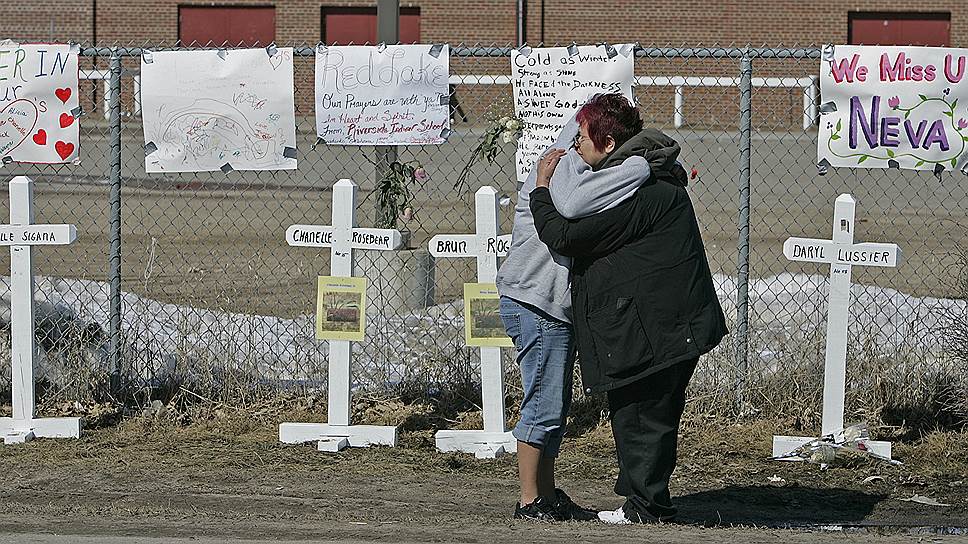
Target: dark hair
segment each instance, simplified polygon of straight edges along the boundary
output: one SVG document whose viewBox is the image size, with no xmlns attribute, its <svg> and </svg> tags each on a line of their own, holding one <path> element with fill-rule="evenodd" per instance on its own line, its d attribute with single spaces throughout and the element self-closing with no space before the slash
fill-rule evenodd
<svg viewBox="0 0 968 544">
<path fill-rule="evenodd" d="M 634 135 L 642 130 L 643 122 L 636 107 L 620 93 L 610 93 L 608 94 L 598 94 L 592 97 L 577 113 L 576 120 L 580 125 L 585 125 L 589 136 L 596 149 L 601 152 L 605 147 L 607 136 L 611 135 L 616 143 L 616 147 L 621 145 Z"/>
</svg>

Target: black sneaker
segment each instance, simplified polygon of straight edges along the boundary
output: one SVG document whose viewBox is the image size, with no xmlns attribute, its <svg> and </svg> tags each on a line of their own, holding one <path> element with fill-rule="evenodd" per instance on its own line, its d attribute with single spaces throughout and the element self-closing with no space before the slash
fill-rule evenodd
<svg viewBox="0 0 968 544">
<path fill-rule="evenodd" d="M 555 509 L 559 515 L 563 520 L 588 521 L 599 520 L 597 511 L 584 508 L 576 504 L 572 500 L 563 490 L 556 488 L 556 500 Z"/>
<path fill-rule="evenodd" d="M 563 521 L 565 520 L 558 511 L 555 505 L 543 497 L 538 496 L 532 503 L 522 506 L 519 501 L 516 505 L 513 517 L 516 519 L 526 519 L 540 521 Z"/>
</svg>

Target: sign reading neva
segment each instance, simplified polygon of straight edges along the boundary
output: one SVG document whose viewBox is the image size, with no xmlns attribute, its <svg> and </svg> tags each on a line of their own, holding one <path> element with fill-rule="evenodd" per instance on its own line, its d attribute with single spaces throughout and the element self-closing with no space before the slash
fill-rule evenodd
<svg viewBox="0 0 968 544">
<path fill-rule="evenodd" d="M 818 161 L 832 166 L 917 169 L 939 171 L 965 168 L 968 158 L 968 86 L 962 83 L 968 73 L 968 49 L 922 47 L 838 46 L 827 45 L 823 50 L 820 79 L 821 99 L 818 145 Z"/>
<path fill-rule="evenodd" d="M 516 152 L 516 172 L 518 182 L 524 182 L 541 154 L 554 142 L 566 122 L 588 98 L 597 93 L 620 92 L 631 100 L 632 96 L 634 44 L 538 48 L 523 47 L 511 52 L 511 66 L 515 113 L 526 125 Z"/>
<path fill-rule="evenodd" d="M 356 145 L 411 145 L 444 143 L 450 126 L 449 101 L 449 45 L 319 46 L 315 58 L 316 119 L 317 137 L 329 144 Z"/>
<path fill-rule="evenodd" d="M 77 119 L 80 115 L 78 91 L 78 56 L 75 48 L 68 45 L 23 45 L 8 42 L 0 44 L 0 157 L 17 162 L 38 163 L 63 163 L 78 159 L 79 123 Z"/>
<path fill-rule="evenodd" d="M 804 262 L 827 263 L 831 265 L 827 323 L 823 404 L 821 436 L 836 435 L 844 430 L 844 404 L 846 381 L 847 332 L 848 307 L 850 301 L 851 271 L 854 266 L 896 267 L 901 259 L 901 249 L 894 243 L 853 243 L 855 211 L 856 202 L 850 194 L 842 194 L 835 200 L 833 239 L 788 238 L 784 244 L 783 252 L 788 259 Z M 774 436 L 773 457 L 779 457 L 816 438 Z M 891 446 L 889 442 L 865 441 L 866 446 L 876 454 L 890 458 Z"/>
<path fill-rule="evenodd" d="M 35 344 L 34 317 L 34 282 L 32 266 L 32 245 L 65 245 L 76 241 L 76 231 L 74 225 L 33 225 L 33 181 L 20 175 L 9 182 L 10 208 L 10 225 L 0 225 L 0 245 L 10 246 L 11 260 L 11 275 L 10 279 L 12 390 L 13 417 L 0 418 L 0 436 L 5 444 L 25 442 L 35 437 L 60 438 L 76 438 L 80 436 L 80 418 L 35 418 L 34 365 Z"/>
</svg>

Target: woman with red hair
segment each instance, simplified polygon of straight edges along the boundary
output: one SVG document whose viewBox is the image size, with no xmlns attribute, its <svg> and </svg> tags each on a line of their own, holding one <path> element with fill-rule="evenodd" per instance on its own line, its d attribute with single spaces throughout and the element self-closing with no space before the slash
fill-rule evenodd
<svg viewBox="0 0 968 544">
<path fill-rule="evenodd" d="M 575 346 L 572 324 L 572 297 L 569 291 L 570 258 L 552 250 L 538 238 L 529 202 L 537 183 L 540 168 L 534 168 L 518 192 L 510 251 L 499 271 L 496 283 L 501 296 L 500 313 L 507 333 L 515 342 L 523 392 L 520 419 L 511 432 L 516 439 L 520 499 L 514 510 L 514 517 L 549 521 L 598 519 L 598 513 L 577 506 L 555 483 L 555 460 L 559 453 L 571 399 Z M 649 163 L 642 156 L 632 156 L 605 169 L 594 169 L 589 162 L 595 152 L 592 147 L 580 146 L 561 157 L 551 195 L 566 215 L 577 216 L 591 215 L 614 207 L 633 196 L 650 177 Z M 581 111 L 586 125 L 607 127 L 602 133 L 605 149 L 610 149 L 641 128 L 641 121 L 630 130 L 623 131 L 625 117 L 614 119 L 607 109 L 595 105 L 612 99 L 593 101 Z M 573 118 L 565 125 L 555 145 L 570 148 L 579 131 L 578 122 Z"/>
<path fill-rule="evenodd" d="M 627 499 L 620 509 L 598 513 L 602 521 L 619 524 L 673 520 L 676 514 L 668 487 L 676 462 L 678 425 L 685 405 L 685 390 L 701 355 L 716 347 L 727 332 L 724 316 L 712 280 L 695 212 L 688 194 L 686 173 L 678 161 L 679 145 L 657 130 L 643 127 L 636 108 L 619 94 L 594 96 L 577 114 L 579 129 L 574 141 L 574 152 L 594 171 L 608 171 L 638 156 L 648 161 L 649 180 L 616 206 L 593 214 L 577 214 L 561 201 L 556 185 L 572 178 L 572 150 L 552 149 L 539 161 L 536 185 L 529 202 L 538 236 L 553 252 L 574 258 L 571 267 L 572 316 L 585 393 L 606 392 L 620 470 L 614 491 Z"/>
</svg>

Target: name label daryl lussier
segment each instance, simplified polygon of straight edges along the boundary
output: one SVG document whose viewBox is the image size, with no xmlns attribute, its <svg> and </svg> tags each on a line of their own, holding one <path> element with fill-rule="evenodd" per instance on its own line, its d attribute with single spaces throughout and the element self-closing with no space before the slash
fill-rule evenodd
<svg viewBox="0 0 968 544">
<path fill-rule="evenodd" d="M 784 253 L 788 259 L 799 261 L 851 265 L 891 267 L 897 266 L 901 253 L 900 249 L 894 244 L 868 243 L 851 244 L 847 245 L 835 244 L 831 241 L 791 238 L 785 244 Z"/>
</svg>

